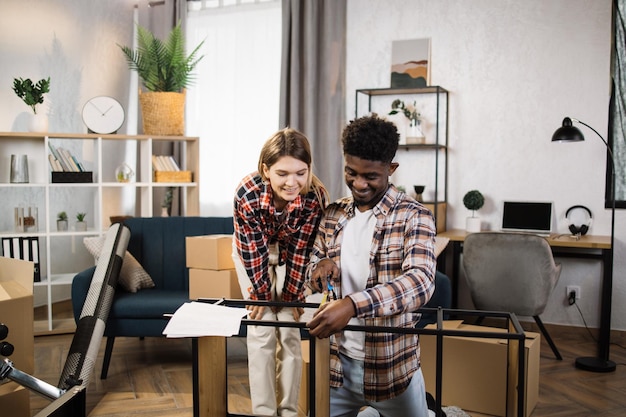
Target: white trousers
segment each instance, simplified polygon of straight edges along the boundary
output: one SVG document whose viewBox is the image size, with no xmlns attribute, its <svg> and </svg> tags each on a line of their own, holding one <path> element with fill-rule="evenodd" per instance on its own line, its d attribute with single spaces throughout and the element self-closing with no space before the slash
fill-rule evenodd
<svg viewBox="0 0 626 417">
<path fill-rule="evenodd" d="M 300 334 L 300 330 L 296 328 L 265 326 L 247 326 L 247 335 L 248 367 L 252 409 L 252 414 L 259 416 L 276 416 L 297 417 L 298 411 L 298 397 L 300 386 L 302 370 L 302 360 Z M 284 265 L 280 266 L 273 264 L 271 256 L 269 271 L 273 300 L 280 300 L 284 283 L 286 270 Z M 233 241 L 233 258 L 241 290 L 245 299 L 249 299 L 249 289 L 252 284 L 238 254 Z M 292 308 L 283 308 L 275 314 L 270 308 L 266 307 L 261 320 L 294 321 Z M 273 254 L 277 253 L 277 248 L 272 248 Z"/>
</svg>

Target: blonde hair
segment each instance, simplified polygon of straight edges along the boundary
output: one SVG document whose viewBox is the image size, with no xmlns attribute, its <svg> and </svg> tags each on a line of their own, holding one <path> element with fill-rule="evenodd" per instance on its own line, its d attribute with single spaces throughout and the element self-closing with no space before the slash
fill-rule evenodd
<svg viewBox="0 0 626 417">
<path fill-rule="evenodd" d="M 269 168 L 279 160 L 282 156 L 289 156 L 299 160 L 307 164 L 308 168 L 308 175 L 306 183 L 301 192 L 303 196 L 313 190 L 321 206 L 324 207 L 324 202 L 327 198 L 327 194 L 323 183 L 313 174 L 312 169 L 313 162 L 310 144 L 306 136 L 302 133 L 295 129 L 287 127 L 278 131 L 267 140 L 263 146 L 259 157 L 258 166 L 258 171 L 264 181 L 267 181 L 264 171 L 264 166 Z"/>
</svg>

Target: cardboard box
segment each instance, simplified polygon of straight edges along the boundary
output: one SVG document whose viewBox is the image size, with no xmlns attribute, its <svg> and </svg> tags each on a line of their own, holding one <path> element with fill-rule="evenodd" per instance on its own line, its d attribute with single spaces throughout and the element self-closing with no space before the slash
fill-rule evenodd
<svg viewBox="0 0 626 417">
<path fill-rule="evenodd" d="M 237 275 L 235 269 L 222 270 L 192 269 L 189 269 L 189 298 L 193 300 L 200 298 L 214 298 L 243 299 L 238 281 Z"/>
<path fill-rule="evenodd" d="M 25 373 L 32 375 L 34 371 L 34 344 L 33 327 L 34 317 L 33 294 L 33 283 L 34 263 L 13 258 L 0 257 L 0 322 L 8 327 L 8 335 L 4 341 L 12 344 L 15 352 L 9 357 L 15 368 Z M 30 416 L 30 407 L 28 391 L 21 390 L 8 383 L 0 385 L 0 410 L 17 410 L 11 414 Z"/>
<path fill-rule="evenodd" d="M 466 411 L 471 411 L 494 416 L 507 416 L 507 398 L 509 398 L 509 408 L 516 411 L 517 397 L 517 384 L 507 384 L 507 339 L 478 338 L 455 336 L 445 336 L 443 342 L 442 404 L 448 406 L 457 406 Z M 526 367 L 525 372 L 525 417 L 529 417 L 537 403 L 539 394 L 539 376 L 540 334 L 526 331 L 525 352 Z M 427 392 L 435 394 L 436 370 L 436 335 L 420 335 L 421 361 Z M 444 329 L 454 329 L 490 332 L 506 332 L 506 329 L 470 325 L 464 324 L 460 321 L 445 321 Z M 510 364 L 514 371 L 517 367 L 517 362 Z M 425 328 L 436 328 L 436 325 L 430 325 Z"/>
<path fill-rule="evenodd" d="M 234 264 L 232 258 L 232 235 L 219 234 L 211 235 L 186 237 L 186 262 L 188 268 L 215 270 L 219 270 L 234 269 Z"/>
<path fill-rule="evenodd" d="M 0 410 L 6 410 L 11 417 L 31 417 L 30 400 L 30 391 L 18 384 L 12 381 L 0 385 Z"/>
</svg>

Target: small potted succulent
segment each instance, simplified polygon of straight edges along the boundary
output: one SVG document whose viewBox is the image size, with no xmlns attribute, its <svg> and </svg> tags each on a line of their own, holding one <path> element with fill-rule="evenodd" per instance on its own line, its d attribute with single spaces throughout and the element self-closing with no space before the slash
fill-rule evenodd
<svg viewBox="0 0 626 417">
<path fill-rule="evenodd" d="M 57 214 L 57 230 L 60 231 L 67 231 L 68 229 L 68 219 L 66 211 L 62 211 Z"/>
<path fill-rule="evenodd" d="M 472 211 L 472 216 L 466 219 L 466 231 L 472 233 L 476 232 L 480 232 L 481 228 L 481 222 L 480 218 L 476 216 L 476 211 L 483 207 L 485 201 L 484 197 L 480 191 L 476 190 L 472 190 L 467 192 L 463 198 L 463 204 L 467 209 Z"/>
<path fill-rule="evenodd" d="M 76 214 L 76 221 L 77 219 L 76 226 L 76 231 L 86 231 L 87 229 L 87 223 L 84 221 L 86 216 L 86 213 L 80 212 Z"/>
</svg>

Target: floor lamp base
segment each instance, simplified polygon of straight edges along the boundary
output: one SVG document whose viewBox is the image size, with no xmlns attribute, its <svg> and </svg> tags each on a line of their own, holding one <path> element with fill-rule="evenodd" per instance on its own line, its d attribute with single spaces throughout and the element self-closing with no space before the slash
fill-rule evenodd
<svg viewBox="0 0 626 417">
<path fill-rule="evenodd" d="M 612 372 L 616 370 L 616 363 L 610 360 L 606 360 L 596 357 L 580 357 L 576 359 L 575 364 L 576 368 L 588 371 L 595 372 Z"/>
</svg>

